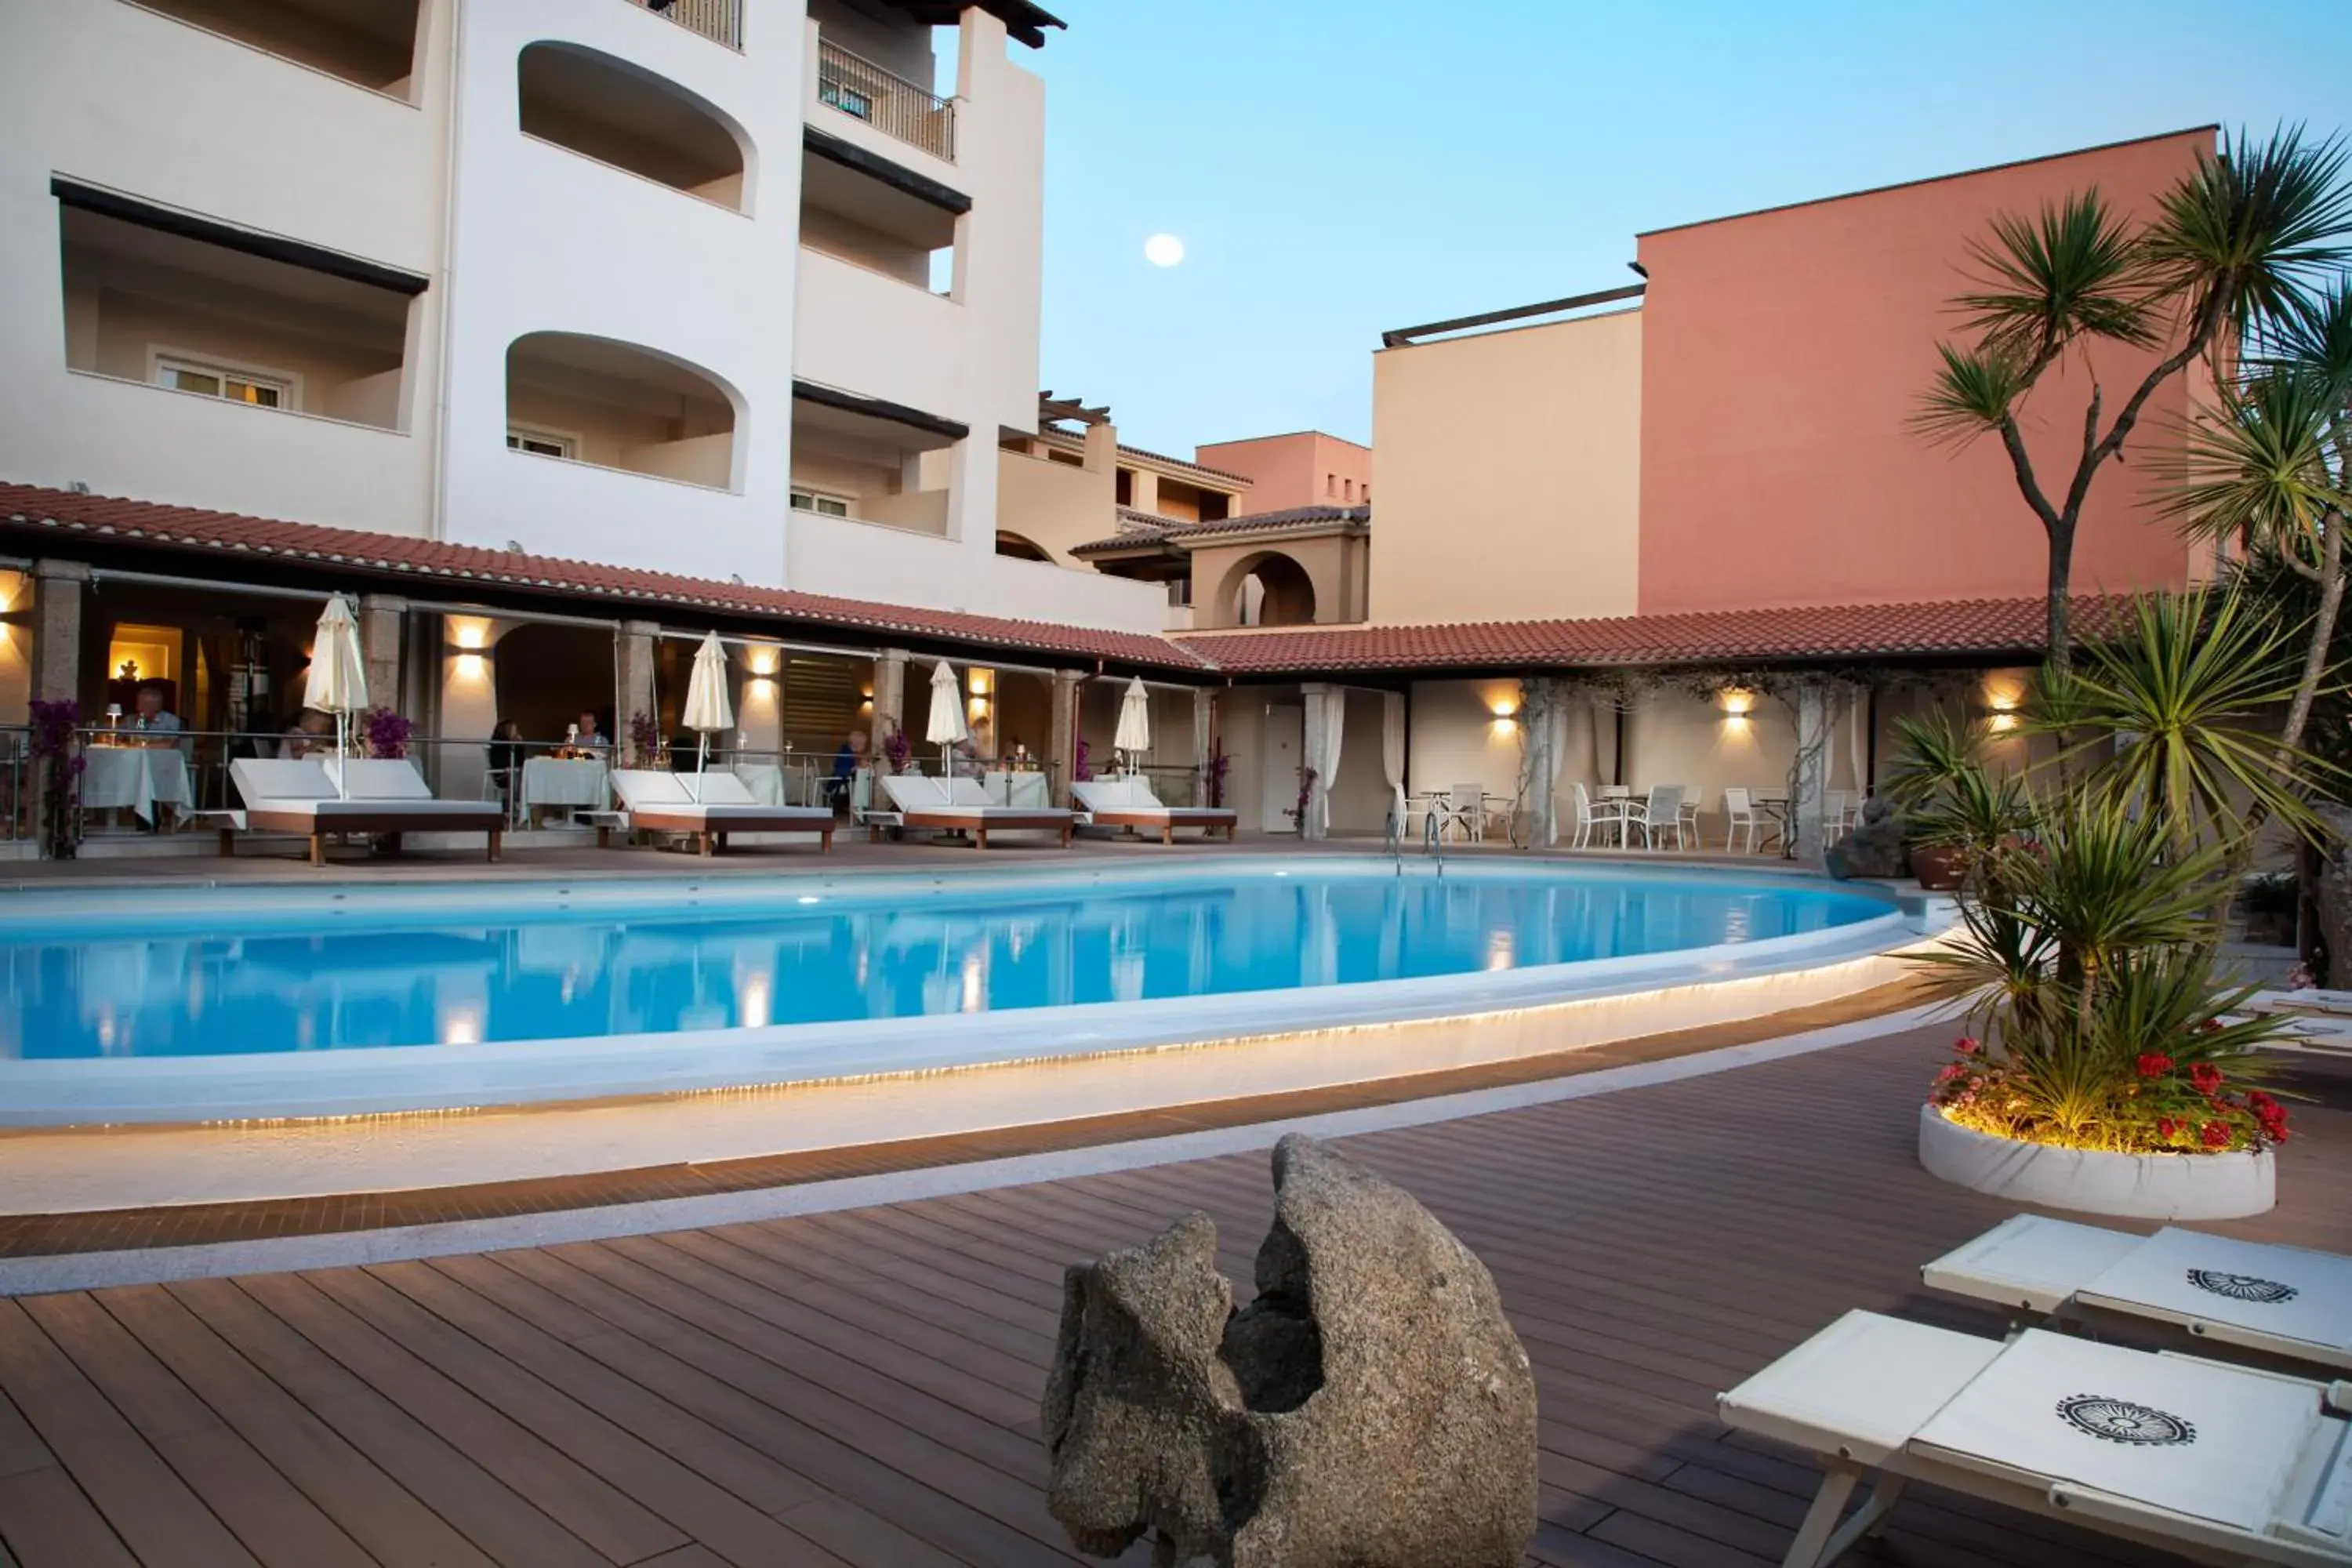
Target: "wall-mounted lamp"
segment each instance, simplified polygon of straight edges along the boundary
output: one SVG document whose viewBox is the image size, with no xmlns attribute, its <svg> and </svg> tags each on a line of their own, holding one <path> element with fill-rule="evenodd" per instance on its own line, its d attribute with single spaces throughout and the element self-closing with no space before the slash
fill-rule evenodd
<svg viewBox="0 0 2352 1568">
<path fill-rule="evenodd" d="M 992 671 L 985 668 L 973 668 L 967 671 L 967 689 L 973 698 L 985 699 L 992 690 Z"/>
<path fill-rule="evenodd" d="M 474 682 L 481 680 L 487 675 L 488 662 L 484 656 L 478 653 L 459 653 L 454 660 L 454 676 L 461 682 Z"/>
<path fill-rule="evenodd" d="M 453 617 L 447 623 L 451 639 L 459 649 L 477 652 L 487 648 L 489 643 L 488 620 L 478 617 Z"/>
<path fill-rule="evenodd" d="M 1744 721 L 1751 715 L 1755 703 L 1755 693 L 1743 689 L 1727 688 L 1720 695 L 1719 701 L 1727 720 Z"/>
<path fill-rule="evenodd" d="M 1984 701 L 1989 711 L 1987 729 L 1990 733 L 2000 734 L 2014 731 L 2021 722 L 2021 710 L 2023 700 L 2022 685 L 2012 678 L 1988 677 L 1983 689 Z"/>
</svg>

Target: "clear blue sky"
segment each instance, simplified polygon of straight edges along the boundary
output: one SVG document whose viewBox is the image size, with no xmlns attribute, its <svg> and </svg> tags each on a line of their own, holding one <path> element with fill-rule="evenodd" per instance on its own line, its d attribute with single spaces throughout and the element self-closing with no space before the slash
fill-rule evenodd
<svg viewBox="0 0 2352 1568">
<path fill-rule="evenodd" d="M 1203 442 L 1310 427 L 1370 439 L 1371 353 L 1381 330 L 1622 284 L 1638 231 L 2204 123 L 2352 128 L 2352 0 L 1946 0 L 1942 3 L 1598 5 L 1580 0 L 1045 0 L 1071 27 L 1020 58 L 1048 80 L 1044 384 L 1112 405 L 1126 441 L 1181 454 Z M 1143 241 L 1161 230 L 1182 237 L 1191 256 L 1172 271 L 1145 262 Z"/>
</svg>

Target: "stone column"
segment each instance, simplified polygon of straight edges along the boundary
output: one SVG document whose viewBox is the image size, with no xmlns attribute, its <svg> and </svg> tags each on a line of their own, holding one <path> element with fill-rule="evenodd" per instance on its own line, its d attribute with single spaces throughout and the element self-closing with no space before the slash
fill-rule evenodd
<svg viewBox="0 0 2352 1568">
<path fill-rule="evenodd" d="M 904 729 L 905 671 L 910 656 L 905 649 L 887 648 L 877 657 L 874 667 L 873 716 L 870 742 L 874 770 L 877 776 L 889 771 L 885 742 L 887 737 Z"/>
<path fill-rule="evenodd" d="M 616 755 L 624 762 L 635 762 L 629 752 L 632 716 L 641 712 L 658 720 L 655 675 L 659 630 L 658 623 L 641 621 L 623 622 L 616 634 L 619 645 L 614 739 Z"/>
<path fill-rule="evenodd" d="M 1808 683 L 1799 689 L 1793 702 L 1796 719 L 1796 757 L 1791 784 L 1790 811 L 1794 827 L 1797 857 L 1811 866 L 1823 865 L 1826 844 L 1825 804 L 1830 759 L 1829 709 L 1827 689 L 1820 683 Z"/>
<path fill-rule="evenodd" d="M 1321 777 L 1317 760 L 1324 754 L 1325 713 L 1324 694 L 1336 689 L 1322 683 L 1305 683 L 1300 689 L 1304 703 L 1304 726 L 1301 763 L 1318 771 L 1308 784 L 1305 810 L 1298 824 L 1302 838 L 1321 838 L 1328 836 L 1325 823 L 1329 781 Z"/>
<path fill-rule="evenodd" d="M 409 605 L 405 597 L 371 594 L 359 598 L 358 625 L 364 676 L 370 704 L 399 710 L 403 708 L 402 663 L 404 621 Z"/>
<path fill-rule="evenodd" d="M 1070 799 L 1070 785 L 1076 778 L 1079 687 L 1086 678 L 1083 672 L 1063 670 L 1054 672 L 1051 700 L 1049 763 L 1055 805 L 1066 807 Z"/>
<path fill-rule="evenodd" d="M 35 607 L 33 632 L 31 698 L 48 700 L 79 697 L 82 603 L 91 572 L 87 563 L 45 559 L 35 562 Z"/>
</svg>

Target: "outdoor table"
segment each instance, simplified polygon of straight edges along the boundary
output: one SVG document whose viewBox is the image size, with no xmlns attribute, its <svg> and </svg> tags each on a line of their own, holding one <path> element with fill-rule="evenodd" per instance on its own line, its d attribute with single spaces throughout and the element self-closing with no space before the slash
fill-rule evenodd
<svg viewBox="0 0 2352 1568">
<path fill-rule="evenodd" d="M 79 787 L 84 810 L 131 809 L 142 821 L 153 822 L 156 805 L 187 807 L 193 801 L 187 761 L 176 745 L 152 746 L 91 745 L 85 750 L 85 769 Z"/>
<path fill-rule="evenodd" d="M 527 815 L 541 807 L 602 809 L 608 804 L 606 763 L 596 759 L 562 759 L 541 756 L 529 759 L 524 764 L 520 796 L 520 806 Z"/>
<path fill-rule="evenodd" d="M 1751 805 L 1771 820 L 1771 834 L 1778 838 L 1782 858 L 1792 858 L 1796 853 L 1790 798 L 1786 796 L 1750 795 Z"/>
<path fill-rule="evenodd" d="M 983 774 L 983 786 L 993 803 L 1010 807 L 1034 809 L 1047 808 L 1052 805 L 1045 773 L 1033 771 L 1000 771 Z"/>
</svg>

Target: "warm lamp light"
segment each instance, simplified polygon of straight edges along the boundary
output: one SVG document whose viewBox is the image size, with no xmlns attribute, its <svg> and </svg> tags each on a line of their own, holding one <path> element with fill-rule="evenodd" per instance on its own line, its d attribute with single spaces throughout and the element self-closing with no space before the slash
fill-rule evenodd
<svg viewBox="0 0 2352 1568">
<path fill-rule="evenodd" d="M 1720 695 L 1720 704 L 1727 717 L 1734 719 L 1744 719 L 1752 713 L 1755 701 L 1754 692 L 1740 689 L 1726 689 Z"/>
<path fill-rule="evenodd" d="M 481 680 L 487 673 L 487 661 L 482 654 L 467 652 L 457 655 L 455 661 L 454 673 L 458 680 L 470 682 Z"/>
<path fill-rule="evenodd" d="M 984 699 L 991 693 L 992 687 L 992 671 L 983 668 L 972 668 L 968 671 L 968 687 L 971 693 L 975 699 Z"/>
<path fill-rule="evenodd" d="M 461 650 L 480 651 L 488 646 L 488 623 L 483 619 L 473 617 L 451 617 L 449 624 L 453 641 Z"/>
<path fill-rule="evenodd" d="M 1996 710 L 1989 717 L 1988 729 L 1994 733 L 2008 733 L 2017 729 L 2020 722 L 2020 716 L 2014 712 L 2004 710 Z"/>
</svg>

